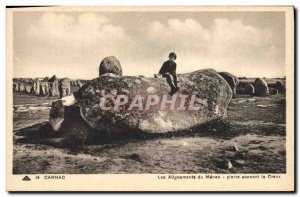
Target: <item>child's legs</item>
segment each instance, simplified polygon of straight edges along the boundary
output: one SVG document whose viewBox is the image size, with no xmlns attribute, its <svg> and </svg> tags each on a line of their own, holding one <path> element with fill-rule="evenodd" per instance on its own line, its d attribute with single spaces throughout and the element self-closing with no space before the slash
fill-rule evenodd
<svg viewBox="0 0 300 197">
<path fill-rule="evenodd" d="M 175 86 L 178 87 L 177 79 L 177 75 L 175 74 L 176 75 L 172 75 L 174 83 Z"/>
<path fill-rule="evenodd" d="M 172 89 L 175 88 L 174 80 L 172 75 L 168 74 L 163 74 L 163 77 L 165 77 L 168 84 L 169 84 Z"/>
</svg>

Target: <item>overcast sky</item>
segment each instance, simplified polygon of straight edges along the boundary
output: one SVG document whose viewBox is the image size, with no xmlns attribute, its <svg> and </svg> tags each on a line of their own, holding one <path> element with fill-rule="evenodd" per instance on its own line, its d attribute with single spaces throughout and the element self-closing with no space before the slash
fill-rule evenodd
<svg viewBox="0 0 300 197">
<path fill-rule="evenodd" d="M 55 74 L 59 77 L 82 78 L 90 79 L 98 76 L 98 67 L 102 59 L 107 56 L 116 56 L 121 63 L 124 75 L 138 75 L 151 76 L 158 72 L 163 62 L 167 60 L 169 52 L 177 52 L 177 73 L 183 73 L 206 68 L 212 68 L 218 71 L 227 71 L 238 76 L 255 77 L 280 77 L 285 75 L 285 18 L 283 12 L 159 12 L 46 12 L 14 12 L 13 28 L 14 34 L 14 77 L 38 77 L 51 76 Z"/>
</svg>

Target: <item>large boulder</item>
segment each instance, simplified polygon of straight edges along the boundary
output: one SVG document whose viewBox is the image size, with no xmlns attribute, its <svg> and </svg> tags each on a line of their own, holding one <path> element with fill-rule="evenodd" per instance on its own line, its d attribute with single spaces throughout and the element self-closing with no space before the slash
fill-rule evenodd
<svg viewBox="0 0 300 197">
<path fill-rule="evenodd" d="M 253 96 L 251 95 L 254 95 L 255 91 L 255 89 L 253 85 L 251 84 L 246 84 L 244 90 L 245 88 L 245 94 Z"/>
<path fill-rule="evenodd" d="M 238 77 L 235 76 L 227 72 L 219 72 L 219 73 L 227 82 L 232 90 L 233 94 L 236 94 L 236 88 L 239 83 L 239 81 Z"/>
<path fill-rule="evenodd" d="M 110 73 L 114 74 L 118 76 L 122 76 L 122 69 L 120 63 L 117 58 L 116 58 L 113 56 L 108 56 L 110 57 L 105 57 L 101 62 L 99 68 L 99 76 L 104 75 L 102 74 Z"/>
<path fill-rule="evenodd" d="M 90 137 L 93 133 L 93 129 L 89 127 L 89 126 L 82 118 L 80 112 L 80 107 L 75 104 L 75 100 L 73 96 L 69 96 L 56 101 L 52 102 L 49 118 L 49 123 L 52 128 L 53 129 L 48 131 L 52 137 L 58 137 L 63 138 L 62 145 L 71 146 L 79 146 L 85 144 Z M 70 97 L 72 102 L 70 104 Z"/>
<path fill-rule="evenodd" d="M 57 100 L 52 102 L 51 108 L 49 116 L 49 122 L 52 127 L 54 131 L 58 131 L 61 127 L 61 125 L 63 122 L 65 118 L 65 108 L 66 108 L 63 103 L 63 100 Z M 66 116 L 67 118 L 67 115 Z"/>
<path fill-rule="evenodd" d="M 279 81 L 277 81 L 276 84 L 276 90 L 277 88 L 278 92 L 283 93 L 285 93 L 286 89 L 285 84 L 283 82 Z"/>
<path fill-rule="evenodd" d="M 179 75 L 181 90 L 172 97 L 168 95 L 169 90 L 169 86 L 164 78 L 124 77 L 118 77 L 107 75 L 102 75 L 98 78 L 86 84 L 76 92 L 74 94 L 77 104 L 80 108 L 81 118 L 92 128 L 98 130 L 107 131 L 111 133 L 125 133 L 139 131 L 154 133 L 173 131 L 192 128 L 212 120 L 227 116 L 227 107 L 232 96 L 232 91 L 226 81 L 215 71 L 211 69 L 207 69 Z M 125 95 L 129 98 L 128 102 L 116 107 L 115 101 L 119 95 Z M 105 106 L 111 106 L 111 110 L 103 110 L 99 105 L 99 100 L 109 95 L 109 99 L 106 99 Z M 162 104 L 164 98 L 167 100 L 175 100 L 175 111 L 168 103 L 166 106 Z M 193 103 L 197 109 L 190 111 L 191 103 Z M 147 111 L 147 103 L 155 103 L 155 105 L 151 105 Z M 158 100 L 152 98 L 158 96 Z M 181 111 L 177 108 L 181 106 Z"/>
<path fill-rule="evenodd" d="M 272 95 L 277 95 L 279 92 L 277 89 L 273 88 L 269 88 L 269 94 Z"/>
<path fill-rule="evenodd" d="M 284 82 L 280 81 L 275 81 L 277 82 L 272 82 L 268 83 L 268 87 L 270 88 L 277 89 L 278 91 L 278 93 L 285 93 L 286 89 Z"/>
<path fill-rule="evenodd" d="M 257 78 L 254 83 L 254 87 L 255 91 L 254 95 L 257 96 L 267 96 L 269 93 L 268 85 L 265 80 L 261 78 Z"/>
</svg>

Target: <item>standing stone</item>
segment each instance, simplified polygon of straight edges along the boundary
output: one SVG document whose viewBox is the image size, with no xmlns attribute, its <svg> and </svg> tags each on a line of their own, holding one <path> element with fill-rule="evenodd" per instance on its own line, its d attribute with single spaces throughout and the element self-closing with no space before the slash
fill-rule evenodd
<svg viewBox="0 0 300 197">
<path fill-rule="evenodd" d="M 254 95 L 255 91 L 254 86 L 251 84 L 246 84 L 245 87 L 245 94 L 253 96 L 251 95 Z"/>
<path fill-rule="evenodd" d="M 57 100 L 52 103 L 52 106 L 50 111 L 49 122 L 54 132 L 52 132 L 54 136 L 63 138 L 62 145 L 73 146 L 81 146 L 86 142 L 88 138 L 96 140 L 94 139 L 94 135 L 93 129 L 89 125 L 85 123 L 80 114 L 80 110 L 79 106 L 75 105 L 66 105 L 64 100 Z"/>
<path fill-rule="evenodd" d="M 279 92 L 277 89 L 273 88 L 269 88 L 269 94 L 272 95 L 277 95 Z"/>
<path fill-rule="evenodd" d="M 49 83 L 45 81 L 41 81 L 40 84 L 40 95 L 43 96 L 48 96 L 49 94 Z"/>
<path fill-rule="evenodd" d="M 122 76 L 122 69 L 120 63 L 117 58 L 116 58 L 113 56 L 108 56 L 110 57 L 105 57 L 101 62 L 99 68 L 99 76 L 104 75 L 102 74 L 110 73 L 114 74 L 118 76 Z"/>
<path fill-rule="evenodd" d="M 59 96 L 59 81 L 57 78 L 53 83 L 53 90 L 54 92 L 53 96 Z"/>
<path fill-rule="evenodd" d="M 54 80 L 53 82 L 49 82 L 50 96 L 59 96 L 59 84 L 58 79 Z"/>
<path fill-rule="evenodd" d="M 29 83 L 26 83 L 25 87 L 25 91 L 28 95 L 29 94 L 33 93 L 33 85 Z"/>
<path fill-rule="evenodd" d="M 285 85 L 283 81 L 277 81 L 275 82 L 268 82 L 268 86 L 270 90 L 270 88 L 277 89 L 278 91 L 278 93 L 282 93 L 285 94 L 286 89 Z"/>
<path fill-rule="evenodd" d="M 58 80 L 56 76 L 57 75 L 54 75 L 48 80 L 49 84 L 49 95 L 52 96 L 57 96 L 59 95 L 58 84 Z"/>
<path fill-rule="evenodd" d="M 235 76 L 227 72 L 219 72 L 220 75 L 224 78 L 231 88 L 234 95 L 235 93 L 236 95 L 236 88 L 239 83 L 239 79 Z"/>
<path fill-rule="evenodd" d="M 25 83 L 21 82 L 20 85 L 20 92 L 25 92 Z"/>
<path fill-rule="evenodd" d="M 19 92 L 19 84 L 18 83 L 14 83 L 14 86 L 13 91 L 18 92 Z"/>
<path fill-rule="evenodd" d="M 285 93 L 286 90 L 285 85 L 283 82 L 277 81 L 276 84 L 276 90 L 277 88 L 278 92 L 283 93 Z"/>
<path fill-rule="evenodd" d="M 36 81 L 37 80 L 33 79 L 33 93 L 35 94 L 36 93 L 37 85 Z"/>
<path fill-rule="evenodd" d="M 36 87 L 35 90 L 35 95 L 40 95 L 41 86 L 39 78 L 38 80 L 37 78 L 34 82 Z"/>
<path fill-rule="evenodd" d="M 51 96 L 55 96 L 55 91 L 53 87 L 53 83 L 51 82 L 49 82 L 49 95 Z"/>
<path fill-rule="evenodd" d="M 71 88 L 70 79 L 66 78 L 64 78 L 60 80 L 59 85 L 59 94 L 60 98 L 62 98 L 66 96 L 70 95 Z"/>
<path fill-rule="evenodd" d="M 45 96 L 45 89 L 44 82 L 40 82 L 40 94 L 41 96 Z"/>
<path fill-rule="evenodd" d="M 40 95 L 44 96 L 48 96 L 49 94 L 49 83 L 46 81 L 41 81 L 40 84 Z"/>
<path fill-rule="evenodd" d="M 49 81 L 45 82 L 45 95 L 48 96 L 49 96 L 49 82 L 47 82 Z"/>
<path fill-rule="evenodd" d="M 18 92 L 20 91 L 20 86 L 17 82 L 16 87 L 15 89 L 17 93 Z"/>
<path fill-rule="evenodd" d="M 257 78 L 254 83 L 254 87 L 255 91 L 254 95 L 257 96 L 267 96 L 269 93 L 268 85 L 267 85 L 266 81 L 261 78 Z"/>
</svg>

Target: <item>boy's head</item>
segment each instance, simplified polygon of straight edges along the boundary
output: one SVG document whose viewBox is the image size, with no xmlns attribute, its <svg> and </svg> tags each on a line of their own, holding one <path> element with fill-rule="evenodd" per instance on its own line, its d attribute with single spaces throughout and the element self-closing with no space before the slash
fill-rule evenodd
<svg viewBox="0 0 300 197">
<path fill-rule="evenodd" d="M 177 56 L 174 52 L 171 52 L 169 55 L 169 59 L 172 60 L 176 60 Z"/>
</svg>

